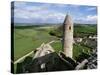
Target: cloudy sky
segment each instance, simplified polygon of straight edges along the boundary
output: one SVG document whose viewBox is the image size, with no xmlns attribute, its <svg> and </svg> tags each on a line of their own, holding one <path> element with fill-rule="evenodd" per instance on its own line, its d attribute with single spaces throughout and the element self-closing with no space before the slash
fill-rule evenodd
<svg viewBox="0 0 100 75">
<path fill-rule="evenodd" d="M 14 22 L 17 23 L 63 23 L 64 19 L 66 15 L 66 14 L 70 14 L 75 24 L 76 23 L 84 23 L 91 24 L 89 23 L 93 24 L 97 23 L 97 8 L 94 6 L 84 6 L 76 5 L 60 4 L 54 4 L 42 3 L 26 2 L 22 2 L 18 1 L 20 2 L 16 1 L 18 2 L 14 2 L 14 6 L 11 7 L 13 13 L 14 11 L 14 16 L 11 17 L 14 17 Z"/>
</svg>

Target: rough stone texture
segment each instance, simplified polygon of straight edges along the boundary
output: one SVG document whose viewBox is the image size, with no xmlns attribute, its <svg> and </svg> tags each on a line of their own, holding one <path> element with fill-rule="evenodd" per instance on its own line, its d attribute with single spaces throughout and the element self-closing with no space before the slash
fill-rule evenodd
<svg viewBox="0 0 100 75">
<path fill-rule="evenodd" d="M 73 23 L 71 18 L 68 14 L 65 18 L 63 25 L 64 26 L 63 30 L 64 28 L 64 33 L 63 42 L 63 46 L 64 52 L 66 56 L 72 58 L 73 56 Z"/>
</svg>

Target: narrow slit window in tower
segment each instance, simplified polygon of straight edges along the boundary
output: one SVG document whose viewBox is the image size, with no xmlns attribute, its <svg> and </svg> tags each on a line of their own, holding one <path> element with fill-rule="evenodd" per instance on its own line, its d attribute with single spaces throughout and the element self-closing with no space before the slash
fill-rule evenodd
<svg viewBox="0 0 100 75">
<path fill-rule="evenodd" d="M 69 30 L 71 30 L 71 26 L 69 26 Z"/>
</svg>

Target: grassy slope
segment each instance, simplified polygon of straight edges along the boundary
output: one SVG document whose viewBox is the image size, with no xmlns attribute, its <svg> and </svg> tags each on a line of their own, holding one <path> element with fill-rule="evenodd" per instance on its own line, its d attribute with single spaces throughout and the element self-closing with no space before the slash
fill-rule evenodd
<svg viewBox="0 0 100 75">
<path fill-rule="evenodd" d="M 51 41 L 53 40 L 57 40 L 57 38 L 53 36 L 51 36 L 47 33 L 49 33 L 49 31 L 53 30 L 52 28 L 48 28 L 47 26 L 47 28 L 35 27 L 22 27 L 18 26 L 20 27 L 16 28 L 14 32 L 15 33 L 14 37 L 15 35 L 14 40 L 15 40 L 14 43 L 15 41 L 14 53 L 15 57 L 14 55 L 15 60 L 16 60 L 21 57 L 33 50 L 38 47 L 44 42 L 46 43 Z M 93 34 L 95 34 L 97 30 L 96 31 L 96 26 L 75 26 L 74 29 L 74 35 L 83 36 Z M 60 41 L 56 43 L 54 43 L 52 44 L 53 48 L 58 52 L 58 51 L 62 50 L 62 45 Z M 81 49 L 83 48 L 87 49 L 86 47 L 82 47 L 77 45 L 74 45 L 74 58 L 76 54 L 77 56 L 79 52 L 80 53 L 79 49 L 83 50 Z"/>
<path fill-rule="evenodd" d="M 38 47 L 44 42 L 45 43 L 49 42 L 53 40 L 56 40 L 57 38 L 53 36 L 50 36 L 48 33 L 48 31 L 51 29 L 45 29 L 41 28 L 37 27 L 39 28 L 16 28 L 14 32 L 15 33 L 14 36 L 14 59 L 15 57 L 14 61 L 28 53 Z"/>
</svg>

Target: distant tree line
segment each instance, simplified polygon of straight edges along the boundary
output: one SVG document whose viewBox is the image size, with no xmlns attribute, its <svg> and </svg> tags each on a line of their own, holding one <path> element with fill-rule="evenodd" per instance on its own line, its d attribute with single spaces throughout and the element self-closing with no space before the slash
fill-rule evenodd
<svg viewBox="0 0 100 75">
<path fill-rule="evenodd" d="M 91 36 L 96 35 L 97 35 L 97 26 L 95 25 L 74 25 L 74 37 L 87 37 L 91 35 Z M 60 27 L 56 28 L 55 29 L 50 31 L 49 33 L 50 35 L 55 36 L 59 38 L 63 37 L 63 26 L 58 26 Z"/>
</svg>

